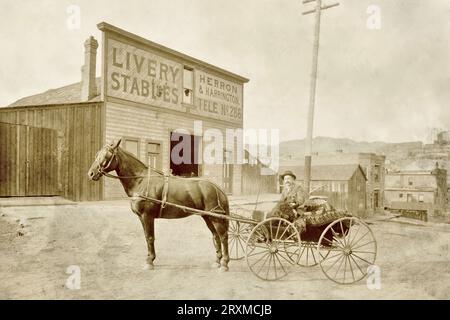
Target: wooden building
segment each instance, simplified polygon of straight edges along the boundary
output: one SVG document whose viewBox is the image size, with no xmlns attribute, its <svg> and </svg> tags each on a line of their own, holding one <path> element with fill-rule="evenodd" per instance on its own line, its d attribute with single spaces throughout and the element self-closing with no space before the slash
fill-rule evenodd
<svg viewBox="0 0 450 320">
<path fill-rule="evenodd" d="M 82 82 L 21 99 L 4 108 L 0 108 L 0 122 L 23 125 L 32 128 L 45 128 L 54 130 L 56 137 L 57 162 L 49 164 L 52 171 L 57 172 L 55 193 L 76 201 L 122 198 L 126 196 L 119 181 L 102 178 L 98 183 L 87 180 L 87 172 L 97 152 L 104 144 L 122 139 L 122 147 L 136 155 L 142 162 L 176 175 L 206 177 L 222 186 L 227 193 L 241 194 L 241 164 L 236 162 L 238 152 L 243 143 L 236 132 L 243 127 L 243 86 L 248 79 L 150 41 L 103 22 L 97 26 L 102 32 L 101 78 L 96 78 L 96 58 L 98 43 L 92 36 L 85 43 L 85 63 L 82 69 Z M 176 156 L 181 157 L 181 163 L 173 160 L 178 143 L 186 142 L 190 144 L 189 154 L 184 150 Z M 219 137 L 223 148 L 218 152 L 211 152 L 212 146 Z M 207 161 L 205 157 L 207 152 L 214 155 L 216 161 Z M 41 147 L 53 150 L 56 146 L 43 143 Z"/>
<path fill-rule="evenodd" d="M 327 196 L 330 204 L 339 209 L 346 209 L 352 214 L 362 217 L 367 216 L 366 191 L 366 183 L 367 179 L 360 165 L 350 164 L 345 165 L 313 165 L 311 169 L 311 194 L 316 195 Z M 292 171 L 296 176 L 298 182 L 303 183 L 304 179 L 304 166 L 280 166 L 280 173 L 288 170 Z M 282 183 L 281 178 L 279 183 Z"/>
<path fill-rule="evenodd" d="M 447 205 L 447 170 L 436 167 L 434 170 L 405 170 L 389 171 L 386 175 L 386 184 L 385 188 L 386 208 L 393 211 L 404 212 L 414 218 L 425 220 L 433 216 L 438 216 L 446 213 Z M 419 214 L 414 215 L 414 211 Z"/>
<path fill-rule="evenodd" d="M 242 166 L 242 195 L 249 195 L 269 193 L 276 193 L 278 189 L 277 188 L 278 174 L 274 171 L 266 164 L 265 164 L 259 159 L 251 154 L 248 150 L 244 150 L 244 163 Z"/>
</svg>

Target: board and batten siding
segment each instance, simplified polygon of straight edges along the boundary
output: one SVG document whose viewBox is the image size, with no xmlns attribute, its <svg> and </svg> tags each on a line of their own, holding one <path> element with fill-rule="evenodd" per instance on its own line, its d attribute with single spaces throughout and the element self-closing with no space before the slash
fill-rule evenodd
<svg viewBox="0 0 450 320">
<path fill-rule="evenodd" d="M 104 107 L 103 102 L 93 103 L 65 104 L 59 105 L 0 108 L 0 122 L 25 125 L 33 127 L 54 129 L 58 131 L 57 146 L 57 154 L 58 160 L 56 165 L 49 170 L 58 171 L 58 191 L 61 196 L 74 201 L 95 200 L 102 200 L 103 183 L 101 180 L 97 182 L 90 181 L 87 176 L 87 172 L 104 140 L 102 123 Z"/>
<path fill-rule="evenodd" d="M 189 130 L 190 134 L 194 134 L 194 125 L 195 117 L 189 117 L 181 114 L 169 113 L 163 110 L 157 111 L 149 107 L 131 103 L 127 103 L 107 102 L 106 106 L 105 135 L 107 144 L 125 138 L 133 138 L 139 140 L 139 159 L 145 163 L 146 155 L 146 143 L 151 142 L 157 142 L 161 143 L 162 161 L 162 167 L 164 171 L 169 172 L 170 166 L 170 132 L 179 129 Z M 203 164 L 199 166 L 200 176 L 208 179 L 222 186 L 223 165 L 219 164 Z M 117 199 L 127 197 L 122 186 L 118 180 L 109 179 L 105 179 L 104 192 L 104 199 Z M 240 194 L 241 190 L 241 165 L 234 165 L 233 170 L 233 194 Z M 213 128 L 220 129 L 225 137 L 225 128 L 233 128 L 223 123 L 216 122 L 212 120 L 203 120 L 203 133 L 206 129 Z M 235 152 L 237 143 L 242 143 L 242 141 L 235 143 Z"/>
</svg>

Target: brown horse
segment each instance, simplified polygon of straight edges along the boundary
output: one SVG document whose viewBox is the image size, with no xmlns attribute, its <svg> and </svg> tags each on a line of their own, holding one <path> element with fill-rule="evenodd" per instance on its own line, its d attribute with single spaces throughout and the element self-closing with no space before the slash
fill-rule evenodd
<svg viewBox="0 0 450 320">
<path fill-rule="evenodd" d="M 149 168 L 130 153 L 119 147 L 121 140 L 115 144 L 107 145 L 100 149 L 88 172 L 88 177 L 92 180 L 96 181 L 103 175 L 110 177 L 117 177 L 107 173 L 115 170 L 127 195 L 131 198 L 131 209 L 139 218 L 142 224 L 147 242 L 148 252 L 145 269 L 153 269 L 153 262 L 156 257 L 154 245 L 155 238 L 154 231 L 154 222 L 155 218 L 172 219 L 184 218 L 193 214 L 193 212 L 170 204 L 185 206 L 194 209 L 229 215 L 229 204 L 226 194 L 215 184 L 209 181 L 201 179 L 170 176 Z M 216 252 L 216 259 L 215 266 L 220 267 L 220 271 L 227 271 L 229 259 L 228 248 L 228 220 L 202 214 L 203 218 L 212 234 Z M 148 170 L 152 170 L 150 176 Z"/>
</svg>

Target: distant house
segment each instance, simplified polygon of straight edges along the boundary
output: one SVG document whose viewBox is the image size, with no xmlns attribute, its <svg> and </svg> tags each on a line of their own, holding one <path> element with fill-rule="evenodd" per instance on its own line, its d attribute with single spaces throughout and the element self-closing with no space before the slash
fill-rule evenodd
<svg viewBox="0 0 450 320">
<path fill-rule="evenodd" d="M 242 177 L 241 184 L 242 182 L 241 191 L 243 195 L 270 193 L 277 193 L 277 186 L 278 176 L 276 172 L 271 169 L 268 164 L 266 164 L 248 151 L 244 149 L 245 162 L 242 166 Z"/>
<path fill-rule="evenodd" d="M 365 216 L 367 207 L 366 198 L 366 184 L 367 178 L 361 166 L 357 164 L 346 164 L 342 165 L 313 165 L 311 171 L 311 185 L 312 195 L 318 195 L 327 196 L 331 205 L 339 209 L 345 209 L 358 216 Z M 283 172 L 290 169 L 297 177 L 297 181 L 303 183 L 304 179 L 304 166 L 292 165 L 290 166 L 281 166 L 279 172 Z"/>
<path fill-rule="evenodd" d="M 408 170 L 388 172 L 386 175 L 385 196 L 387 209 L 398 210 L 421 211 L 426 212 L 427 216 L 439 215 L 445 212 L 448 200 L 447 197 L 448 193 L 447 184 L 447 170 L 438 168 L 431 170 Z"/>
<path fill-rule="evenodd" d="M 382 211 L 384 206 L 384 201 L 383 197 L 385 177 L 385 162 L 386 158 L 384 155 L 380 155 L 373 153 L 345 153 L 339 150 L 338 152 L 327 154 L 319 154 L 312 157 L 312 161 L 313 165 L 330 165 L 347 164 L 360 165 L 367 179 L 366 186 L 366 198 L 367 212 L 371 214 L 373 213 Z"/>
</svg>

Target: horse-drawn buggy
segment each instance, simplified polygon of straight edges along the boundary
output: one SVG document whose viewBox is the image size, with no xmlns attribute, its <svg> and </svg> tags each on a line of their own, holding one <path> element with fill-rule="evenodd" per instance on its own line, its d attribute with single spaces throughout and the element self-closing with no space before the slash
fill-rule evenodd
<svg viewBox="0 0 450 320">
<path fill-rule="evenodd" d="M 311 198 L 309 199 L 322 204 L 313 207 L 311 211 L 302 213 L 300 218 L 295 221 L 289 221 L 280 217 L 270 217 L 258 220 L 252 219 L 252 225 L 245 221 L 240 222 L 238 217 L 230 223 L 229 240 L 230 255 L 232 259 L 246 259 L 249 269 L 258 277 L 265 280 L 277 280 L 287 275 L 293 266 L 306 267 L 320 266 L 323 272 L 330 280 L 342 284 L 349 284 L 359 281 L 367 275 L 367 268 L 374 264 L 377 250 L 375 238 L 368 225 L 358 218 L 350 215 L 344 211 L 337 210 L 328 204 L 326 198 Z"/>
<path fill-rule="evenodd" d="M 276 280 L 284 277 L 296 266 L 305 267 L 320 266 L 324 274 L 334 282 L 345 284 L 357 282 L 367 275 L 367 268 L 374 264 L 377 250 L 374 236 L 368 225 L 360 219 L 330 206 L 324 198 L 316 198 L 297 215 L 295 221 L 286 219 L 281 216 L 253 215 L 251 210 L 241 208 L 232 214 L 227 196 L 216 184 L 204 179 L 175 177 L 147 167 L 131 154 L 119 147 L 120 141 L 116 144 L 106 145 L 99 152 L 88 173 L 90 180 L 97 180 L 102 176 L 119 179 L 131 201 L 131 209 L 139 218 L 143 226 L 148 249 L 146 268 L 152 269 L 155 257 L 154 238 L 154 219 L 161 218 L 168 219 L 183 218 L 194 214 L 202 217 L 213 235 L 216 258 L 215 265 L 223 271 L 227 271 L 229 259 L 235 260 L 246 259 L 248 267 L 254 275 L 265 280 Z M 110 175 L 110 171 L 116 171 L 117 175 Z"/>
</svg>

